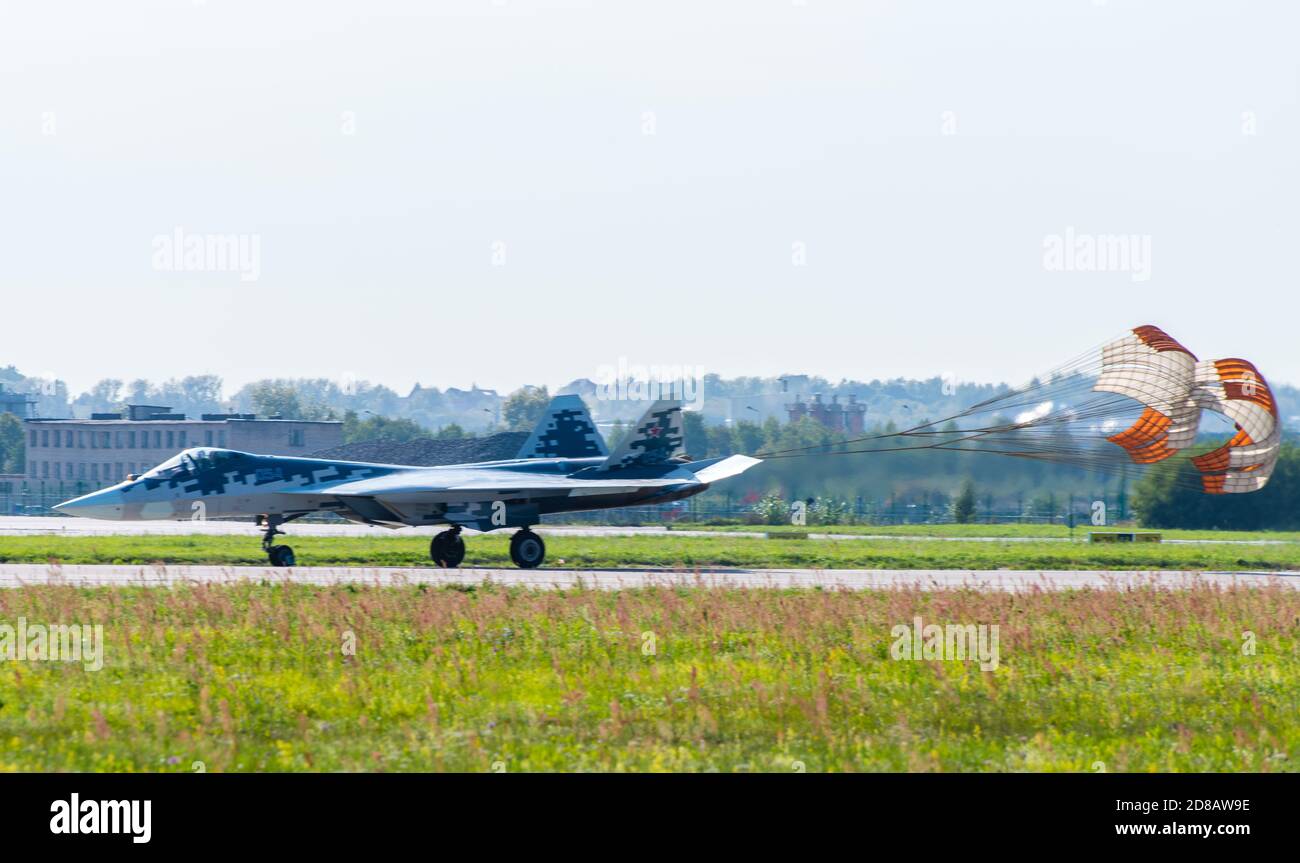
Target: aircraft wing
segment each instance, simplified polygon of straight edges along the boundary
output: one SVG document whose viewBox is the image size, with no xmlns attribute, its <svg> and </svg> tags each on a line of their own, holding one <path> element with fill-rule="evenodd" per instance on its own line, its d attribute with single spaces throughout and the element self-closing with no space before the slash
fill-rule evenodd
<svg viewBox="0 0 1300 863">
<path fill-rule="evenodd" d="M 402 471 L 383 476 L 314 485 L 285 492 L 286 497 L 301 500 L 306 511 L 327 510 L 353 520 L 392 527 L 453 522 L 481 530 L 535 524 L 539 513 L 554 508 L 559 500 L 599 496 L 604 502 L 624 495 L 629 502 L 701 483 L 694 473 L 683 470 L 656 477 L 621 476 L 617 478 L 588 479 L 538 473 L 437 468 Z M 563 505 L 564 510 L 589 508 L 579 505 Z"/>
<path fill-rule="evenodd" d="M 502 474 L 490 475 L 437 471 L 411 471 L 302 490 L 303 494 L 372 497 L 417 496 L 440 500 L 462 500 L 467 496 L 508 497 L 561 495 L 574 493 L 607 494 L 636 491 L 643 488 L 668 486 L 697 481 L 693 474 L 652 478 L 582 479 L 558 475 L 526 474 L 516 475 Z"/>
<path fill-rule="evenodd" d="M 757 463 L 757 459 L 736 455 L 697 462 L 643 466 L 631 465 L 614 472 L 591 468 L 569 475 L 527 470 L 457 466 L 404 469 L 378 476 L 316 482 L 280 492 L 291 500 L 300 501 L 304 511 L 326 510 L 354 520 L 390 526 L 447 523 L 457 523 L 483 530 L 536 523 L 541 513 L 630 505 L 643 501 L 669 498 L 736 474 Z M 291 502 L 284 511 L 295 510 Z"/>
</svg>

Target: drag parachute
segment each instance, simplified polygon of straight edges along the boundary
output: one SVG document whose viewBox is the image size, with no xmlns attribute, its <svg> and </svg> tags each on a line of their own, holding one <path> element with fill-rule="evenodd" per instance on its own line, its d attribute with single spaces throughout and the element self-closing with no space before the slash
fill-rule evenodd
<svg viewBox="0 0 1300 863">
<path fill-rule="evenodd" d="M 1154 325 L 1134 328 L 1131 334 L 1102 347 L 1102 367 L 1094 391 L 1128 396 L 1144 405 L 1143 412 L 1132 426 L 1106 439 L 1127 450 L 1134 463 L 1147 464 L 1163 460 L 1194 443 L 1200 418 L 1200 409 L 1192 397 L 1197 366 L 1197 358 L 1179 343 Z"/>
<path fill-rule="evenodd" d="M 1234 425 L 1234 434 L 1220 447 L 1189 459 L 1199 474 L 1200 489 L 1211 494 L 1251 492 L 1265 487 L 1278 458 L 1282 431 L 1274 396 L 1257 368 L 1247 360 L 1231 359 L 1201 361 L 1175 338 L 1156 326 L 1143 325 L 1092 350 L 1024 386 L 1009 389 L 953 415 L 898 431 L 857 438 L 827 447 L 807 447 L 760 454 L 765 458 L 920 449 L 983 452 L 1055 462 L 1120 474 L 1132 468 L 1165 462 L 1193 447 L 1206 414 L 1223 416 Z M 874 443 L 872 447 L 849 447 L 861 443 Z"/>
<path fill-rule="evenodd" d="M 1236 432 L 1228 442 L 1213 451 L 1192 459 L 1192 463 L 1200 471 L 1203 490 L 1214 494 L 1250 492 L 1262 489 L 1270 477 L 1278 457 L 1281 440 L 1281 428 L 1273 394 L 1253 364 L 1240 358 L 1199 362 L 1196 367 L 1194 398 L 1199 405 L 1225 415 L 1234 422 Z"/>
</svg>

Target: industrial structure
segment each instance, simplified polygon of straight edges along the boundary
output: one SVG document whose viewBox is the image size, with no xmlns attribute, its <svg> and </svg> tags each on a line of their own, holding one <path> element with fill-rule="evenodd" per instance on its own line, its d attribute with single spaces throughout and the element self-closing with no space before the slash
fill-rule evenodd
<svg viewBox="0 0 1300 863">
<path fill-rule="evenodd" d="M 821 393 L 814 393 L 811 402 L 804 401 L 801 395 L 796 394 L 795 401 L 785 405 L 790 423 L 795 423 L 808 416 L 832 431 L 861 434 L 865 426 L 866 405 L 858 402 L 856 394 L 851 394 L 847 403 L 840 403 L 838 395 L 833 395 L 830 402 L 823 401 Z"/>
</svg>

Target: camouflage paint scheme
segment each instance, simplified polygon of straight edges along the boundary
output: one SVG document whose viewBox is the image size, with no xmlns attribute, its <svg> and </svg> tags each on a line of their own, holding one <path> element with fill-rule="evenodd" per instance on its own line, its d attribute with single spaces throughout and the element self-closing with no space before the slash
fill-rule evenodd
<svg viewBox="0 0 1300 863">
<path fill-rule="evenodd" d="M 268 515 L 287 519 L 314 512 L 332 512 L 356 522 L 389 526 L 453 524 L 480 530 L 535 525 L 543 514 L 666 502 L 697 495 L 716 481 L 743 472 L 760 460 L 740 455 L 694 462 L 684 458 L 680 403 L 656 401 L 611 456 L 579 396 L 559 396 L 551 404 L 515 459 L 471 464 L 421 467 L 261 455 L 216 448 L 190 448 L 141 476 L 56 506 L 65 514 L 113 520 L 158 520 Z"/>
</svg>

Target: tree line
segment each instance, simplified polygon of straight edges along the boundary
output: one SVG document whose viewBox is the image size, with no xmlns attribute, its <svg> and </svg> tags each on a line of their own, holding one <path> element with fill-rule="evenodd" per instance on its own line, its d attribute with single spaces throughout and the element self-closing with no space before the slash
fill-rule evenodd
<svg viewBox="0 0 1300 863">
<path fill-rule="evenodd" d="M 1284 444 L 1269 482 L 1262 490 L 1250 493 L 1213 495 L 1203 493 L 1199 486 L 1199 474 L 1189 460 L 1158 466 L 1149 472 L 1135 485 L 1133 505 L 1143 526 L 1159 528 L 1242 530 L 1300 530 L 1300 448 L 1293 444 Z M 1208 446 L 1198 448 L 1194 455 L 1209 450 Z"/>
</svg>

